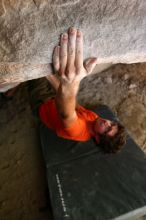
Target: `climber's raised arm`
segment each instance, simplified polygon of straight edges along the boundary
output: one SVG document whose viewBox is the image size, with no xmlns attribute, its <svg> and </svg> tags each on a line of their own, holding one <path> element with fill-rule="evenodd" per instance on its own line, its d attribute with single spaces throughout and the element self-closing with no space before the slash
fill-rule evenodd
<svg viewBox="0 0 146 220">
<path fill-rule="evenodd" d="M 56 72 L 57 72 L 60 79 L 60 81 L 56 96 L 56 103 L 58 111 L 60 115 L 65 126 L 66 127 L 70 126 L 71 123 L 75 120 L 76 120 L 77 116 L 75 109 L 76 107 L 76 98 L 80 83 L 82 79 L 92 72 L 92 71 L 96 64 L 97 60 L 96 58 L 89 58 L 84 66 L 83 61 L 83 35 L 81 31 L 73 27 L 69 29 L 68 33 L 65 33 L 61 35 L 60 44 L 60 46 L 56 46 L 53 53 L 53 63 L 55 71 Z"/>
</svg>

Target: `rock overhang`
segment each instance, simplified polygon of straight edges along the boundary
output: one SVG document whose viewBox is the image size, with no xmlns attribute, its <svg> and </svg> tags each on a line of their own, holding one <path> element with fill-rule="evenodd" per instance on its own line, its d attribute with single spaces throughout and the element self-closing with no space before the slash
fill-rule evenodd
<svg viewBox="0 0 146 220">
<path fill-rule="evenodd" d="M 26 0 L 25 2 L 21 0 L 18 1 L 14 0 L 10 2 L 2 0 L 0 4 L 0 62 L 0 83 L 19 82 L 44 76 L 52 72 L 51 64 L 52 60 L 52 53 L 54 46 L 58 44 L 59 37 L 62 32 L 67 31 L 68 27 L 73 26 L 82 29 L 84 36 L 84 58 L 87 58 L 91 56 L 98 56 L 98 64 L 111 63 L 131 63 L 144 62 L 146 58 L 146 1 L 144 0 L 139 1 L 137 0 L 130 1 L 126 0 L 102 0 L 104 1 L 96 0 L 71 0 L 73 1 L 65 0 L 52 0 Z"/>
</svg>

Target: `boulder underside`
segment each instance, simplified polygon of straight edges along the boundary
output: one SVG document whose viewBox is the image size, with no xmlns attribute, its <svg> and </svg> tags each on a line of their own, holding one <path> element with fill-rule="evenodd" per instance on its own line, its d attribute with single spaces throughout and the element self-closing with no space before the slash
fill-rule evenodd
<svg viewBox="0 0 146 220">
<path fill-rule="evenodd" d="M 145 26 L 146 22 L 146 0 L 131 0 L 133 1 L 125 0 L 87 0 L 28 0 L 24 1 L 20 0 L 1 0 L 0 3 L 0 84 L 3 86 L 9 83 L 20 82 L 35 78 L 43 77 L 51 73 L 52 69 L 50 64 L 52 60 L 52 53 L 54 46 L 58 44 L 59 37 L 62 32 L 67 31 L 68 27 L 73 26 L 82 29 L 84 36 L 84 57 L 85 59 L 91 56 L 98 56 L 98 64 L 111 63 L 130 63 L 145 62 L 146 58 L 146 30 Z"/>
</svg>

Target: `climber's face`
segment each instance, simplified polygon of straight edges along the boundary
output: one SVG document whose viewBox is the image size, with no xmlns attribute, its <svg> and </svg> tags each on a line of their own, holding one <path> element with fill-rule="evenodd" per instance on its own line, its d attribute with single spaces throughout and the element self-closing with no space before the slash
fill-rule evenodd
<svg viewBox="0 0 146 220">
<path fill-rule="evenodd" d="M 97 134 L 101 135 L 105 135 L 111 137 L 112 137 L 118 132 L 118 128 L 117 123 L 114 122 L 109 120 L 98 117 L 100 118 L 96 119 L 94 126 L 94 130 Z"/>
</svg>

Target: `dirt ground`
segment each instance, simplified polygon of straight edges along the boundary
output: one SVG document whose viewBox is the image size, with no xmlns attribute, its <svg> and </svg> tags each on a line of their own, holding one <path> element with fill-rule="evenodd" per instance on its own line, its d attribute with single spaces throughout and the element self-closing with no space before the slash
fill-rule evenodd
<svg viewBox="0 0 146 220">
<path fill-rule="evenodd" d="M 47 186 L 45 174 L 45 169 L 41 151 L 39 135 L 37 125 L 32 113 L 29 101 L 28 82 L 20 84 L 14 96 L 11 100 L 4 101 L 0 103 L 0 153 L 1 157 L 0 164 L 0 219 L 3 220 L 51 220 L 52 219 L 48 205 L 48 199 Z M 136 64 L 126 65 L 118 64 L 101 73 L 90 76 L 82 81 L 78 97 L 78 101 L 83 105 L 90 108 L 99 104 L 108 104 L 125 126 L 138 144 L 141 149 L 146 152 L 146 63 L 142 64 Z M 49 90 L 48 95 L 52 94 L 52 90 Z M 146 218 L 142 217 L 141 220 Z"/>
</svg>

